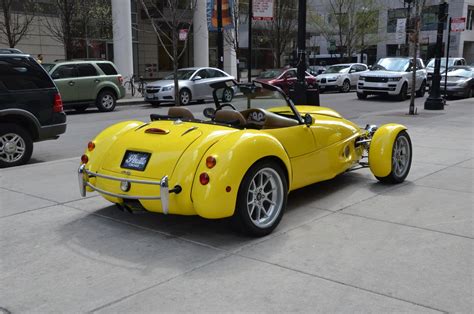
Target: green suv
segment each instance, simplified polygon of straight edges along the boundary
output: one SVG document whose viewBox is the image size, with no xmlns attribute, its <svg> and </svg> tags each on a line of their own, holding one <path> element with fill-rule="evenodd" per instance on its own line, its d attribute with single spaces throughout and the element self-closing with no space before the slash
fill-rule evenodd
<svg viewBox="0 0 474 314">
<path fill-rule="evenodd" d="M 114 64 L 108 61 L 100 60 L 70 60 L 68 61 L 57 61 L 53 63 L 42 64 L 52 77 L 60 92 L 65 109 L 69 108 L 73 108 L 77 111 L 82 112 L 86 110 L 91 104 L 95 104 L 98 109 L 103 112 L 108 112 L 113 111 L 116 105 L 116 100 L 125 96 L 125 90 L 122 84 L 123 80 L 122 76 L 118 73 Z"/>
</svg>

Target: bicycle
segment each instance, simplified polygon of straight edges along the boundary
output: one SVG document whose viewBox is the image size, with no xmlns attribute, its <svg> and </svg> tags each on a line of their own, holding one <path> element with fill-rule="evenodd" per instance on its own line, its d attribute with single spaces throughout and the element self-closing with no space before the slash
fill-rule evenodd
<svg viewBox="0 0 474 314">
<path fill-rule="evenodd" d="M 136 75 L 132 75 L 130 79 L 131 80 L 126 81 L 124 84 L 125 89 L 130 91 L 132 96 L 135 96 L 136 91 L 137 92 L 142 96 L 143 96 L 145 92 L 146 84 L 144 81 L 142 76 L 139 77 L 139 81 L 137 83 L 136 80 L 137 76 Z"/>
</svg>

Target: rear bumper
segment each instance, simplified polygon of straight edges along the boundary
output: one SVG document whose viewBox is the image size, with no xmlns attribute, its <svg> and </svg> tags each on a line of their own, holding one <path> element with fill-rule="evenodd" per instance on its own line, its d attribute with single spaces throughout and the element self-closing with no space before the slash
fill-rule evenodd
<svg viewBox="0 0 474 314">
<path fill-rule="evenodd" d="M 57 124 L 45 126 L 40 127 L 38 131 L 38 139 L 35 141 L 42 141 L 51 139 L 55 139 L 59 137 L 59 135 L 65 133 L 67 127 L 66 123 L 60 123 L 62 124 Z"/>
</svg>

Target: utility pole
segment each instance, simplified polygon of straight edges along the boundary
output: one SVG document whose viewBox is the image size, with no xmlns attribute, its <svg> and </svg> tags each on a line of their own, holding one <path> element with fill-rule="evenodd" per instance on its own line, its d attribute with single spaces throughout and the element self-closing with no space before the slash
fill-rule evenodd
<svg viewBox="0 0 474 314">
<path fill-rule="evenodd" d="M 412 78 L 410 99 L 409 112 L 410 115 L 416 115 L 415 106 L 416 80 L 417 64 L 418 45 L 419 41 L 419 34 L 420 30 L 419 23 L 420 5 L 419 1 L 415 0 L 414 4 L 415 6 L 415 14 L 414 18 L 413 23 L 409 23 L 412 27 L 411 32 L 412 36 L 413 48 Z M 423 85 L 419 88 L 425 88 Z"/>
<path fill-rule="evenodd" d="M 451 32 L 451 25 L 452 19 L 451 17 L 449 18 L 448 27 L 447 45 L 446 56 L 445 71 L 444 90 L 444 99 L 448 98 L 447 97 L 447 80 L 449 61 L 449 52 L 450 48 Z"/>
<path fill-rule="evenodd" d="M 252 48 L 252 30 L 253 10 L 253 4 L 252 0 L 249 0 L 249 10 L 248 31 L 248 48 L 247 61 L 248 75 L 247 73 L 248 78 L 248 82 L 251 83 L 251 76 L 252 52 L 251 54 Z"/>
<path fill-rule="evenodd" d="M 424 107 L 425 110 L 444 110 L 445 100 L 441 97 L 440 88 L 440 83 L 441 79 L 440 72 L 440 68 L 442 52 L 442 46 L 443 34 L 444 22 L 447 16 L 446 11 L 447 7 L 447 3 L 443 1 L 439 4 L 438 21 L 437 37 L 435 49 L 435 65 L 432 82 L 432 87 L 429 96 L 425 102 Z"/>
<path fill-rule="evenodd" d="M 224 53 L 223 40 L 223 36 L 222 15 L 222 0 L 217 0 L 217 32 L 218 30 L 217 39 L 217 44 L 218 52 L 217 50 L 218 60 L 218 68 L 222 70 L 223 70 L 224 66 L 224 62 L 223 57 Z"/>
<path fill-rule="evenodd" d="M 297 47 L 297 81 L 295 85 L 295 103 L 298 105 L 302 105 L 307 103 L 306 86 L 305 74 L 306 68 L 306 0 L 299 0 L 298 11 L 298 33 L 297 40 L 298 38 Z"/>
</svg>

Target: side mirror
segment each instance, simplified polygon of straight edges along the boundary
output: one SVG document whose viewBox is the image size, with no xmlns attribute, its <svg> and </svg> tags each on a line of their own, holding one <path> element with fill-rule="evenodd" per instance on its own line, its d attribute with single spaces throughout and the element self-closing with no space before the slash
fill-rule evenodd
<svg viewBox="0 0 474 314">
<path fill-rule="evenodd" d="M 208 118 L 212 119 L 216 116 L 215 115 L 216 110 L 214 108 L 208 107 L 209 108 L 205 108 L 203 112 L 203 115 Z"/>
<path fill-rule="evenodd" d="M 372 65 L 368 65 L 368 69 L 371 70 L 372 70 L 373 66 Z"/>
<path fill-rule="evenodd" d="M 200 76 L 195 76 L 193 79 L 193 81 L 201 80 L 203 78 Z"/>
<path fill-rule="evenodd" d="M 305 125 L 309 126 L 313 124 L 313 119 L 311 115 L 307 113 L 306 115 L 305 113 L 304 120 Z"/>
</svg>

